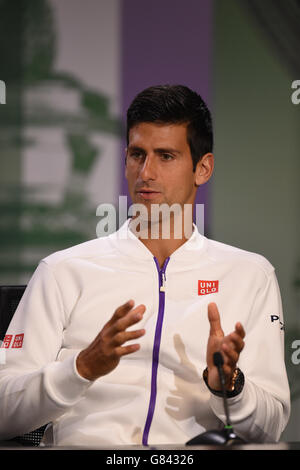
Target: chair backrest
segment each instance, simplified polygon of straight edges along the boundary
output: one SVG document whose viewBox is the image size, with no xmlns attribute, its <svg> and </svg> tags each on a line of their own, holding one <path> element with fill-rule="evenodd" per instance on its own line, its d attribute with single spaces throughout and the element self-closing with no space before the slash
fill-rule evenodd
<svg viewBox="0 0 300 470">
<path fill-rule="evenodd" d="M 0 286 L 0 340 L 3 340 L 11 320 L 22 297 L 26 288 L 26 285 L 22 285 L 18 286 L 14 285 L 10 286 L 6 285 L 4 286 Z M 23 434 L 25 435 L 15 437 L 13 440 L 18 443 L 28 446 L 38 446 L 43 436 L 45 429 L 47 425 L 45 425 L 29 433 Z"/>
<path fill-rule="evenodd" d="M 0 340 L 3 340 L 8 327 L 17 307 L 26 288 L 26 285 L 14 286 L 16 285 L 10 286 L 0 286 Z"/>
</svg>

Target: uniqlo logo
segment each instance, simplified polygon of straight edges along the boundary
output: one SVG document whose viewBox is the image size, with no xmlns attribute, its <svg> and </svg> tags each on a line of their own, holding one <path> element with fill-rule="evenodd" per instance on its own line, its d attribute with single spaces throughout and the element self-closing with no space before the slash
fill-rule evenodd
<svg viewBox="0 0 300 470">
<path fill-rule="evenodd" d="M 218 280 L 213 281 L 199 280 L 198 281 L 198 295 L 205 295 L 218 292 L 219 282 Z"/>
<path fill-rule="evenodd" d="M 4 340 L 3 338 L 3 343 L 1 347 L 5 348 L 9 348 L 13 335 L 5 335 Z"/>
<path fill-rule="evenodd" d="M 24 334 L 19 334 L 15 335 L 14 341 L 12 345 L 12 348 L 21 348 L 23 343 Z"/>
</svg>

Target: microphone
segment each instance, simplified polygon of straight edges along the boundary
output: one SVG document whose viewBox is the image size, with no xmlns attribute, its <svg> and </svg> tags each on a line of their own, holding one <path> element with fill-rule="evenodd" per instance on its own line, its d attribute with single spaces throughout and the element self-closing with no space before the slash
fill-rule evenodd
<svg viewBox="0 0 300 470">
<path fill-rule="evenodd" d="M 207 431 L 197 436 L 186 442 L 186 445 L 201 445 L 205 444 L 224 445 L 229 445 L 245 443 L 246 442 L 238 437 L 235 433 L 232 425 L 230 419 L 227 396 L 226 392 L 225 377 L 223 368 L 224 360 L 222 354 L 219 352 L 215 352 L 213 355 L 213 361 L 218 370 L 221 385 L 223 401 L 224 411 L 225 411 L 226 423 L 222 430 L 215 430 Z"/>
</svg>

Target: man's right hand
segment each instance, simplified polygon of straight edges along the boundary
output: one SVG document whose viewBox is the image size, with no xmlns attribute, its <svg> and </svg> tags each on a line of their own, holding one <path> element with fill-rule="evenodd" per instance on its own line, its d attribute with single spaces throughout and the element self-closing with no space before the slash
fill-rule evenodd
<svg viewBox="0 0 300 470">
<path fill-rule="evenodd" d="M 104 326 L 92 343 L 85 349 L 80 352 L 77 358 L 76 364 L 78 373 L 83 377 L 89 380 L 95 380 L 100 377 L 109 373 L 116 368 L 119 363 L 122 356 L 130 354 L 136 351 L 140 348 L 140 344 L 135 344 L 124 346 L 122 345 L 127 341 L 138 338 L 145 334 L 145 330 L 141 329 L 128 332 L 126 329 L 135 324 L 141 320 L 146 309 L 144 305 L 140 305 L 133 309 L 134 303 L 133 299 L 129 301 L 117 308 L 112 317 Z"/>
</svg>

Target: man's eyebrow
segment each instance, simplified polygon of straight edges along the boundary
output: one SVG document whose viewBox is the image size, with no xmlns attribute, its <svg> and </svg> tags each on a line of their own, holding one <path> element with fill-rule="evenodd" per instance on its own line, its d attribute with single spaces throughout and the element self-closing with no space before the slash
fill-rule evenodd
<svg viewBox="0 0 300 470">
<path fill-rule="evenodd" d="M 167 147 L 169 148 L 155 148 L 154 151 L 156 153 L 162 154 L 163 153 L 171 153 L 180 154 L 182 153 L 178 150 L 171 148 Z M 133 145 L 129 145 L 127 150 L 130 151 L 139 151 L 145 153 L 146 153 L 145 149 L 144 149 L 141 147 Z"/>
<path fill-rule="evenodd" d="M 133 145 L 129 145 L 127 149 L 129 151 L 138 151 L 146 153 L 146 151 L 142 148 L 138 146 Z"/>
<path fill-rule="evenodd" d="M 178 150 L 171 148 L 157 148 L 153 150 L 157 153 L 171 153 L 180 154 L 182 153 Z"/>
</svg>

